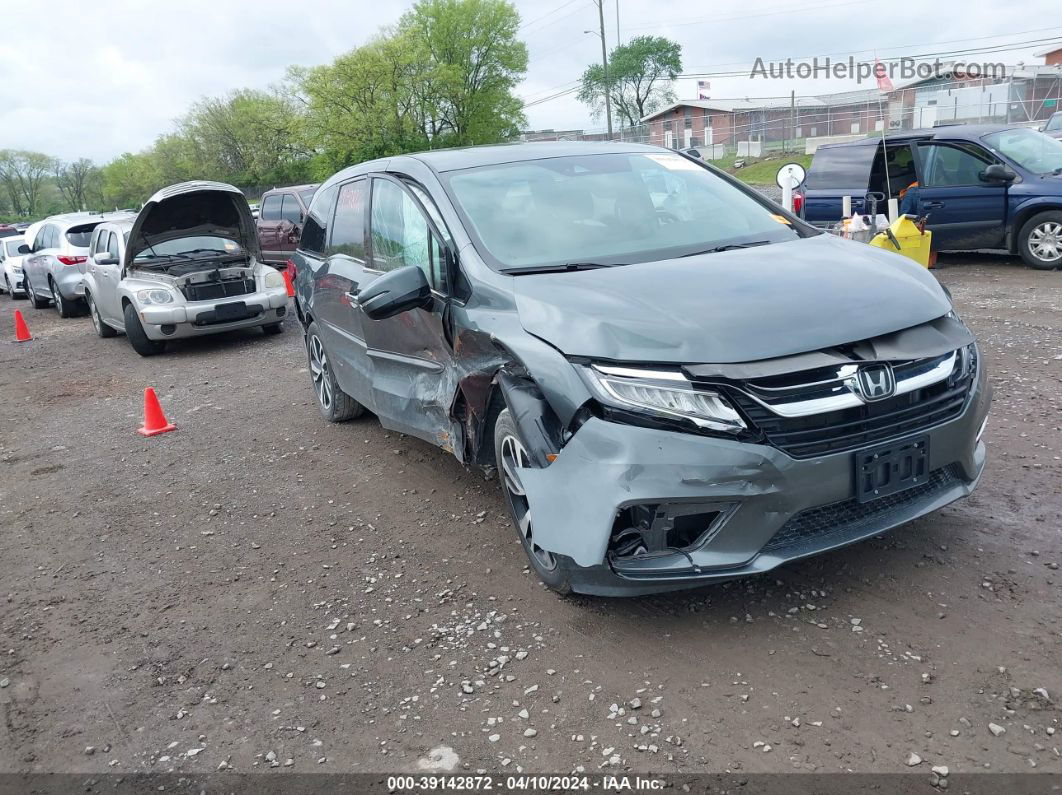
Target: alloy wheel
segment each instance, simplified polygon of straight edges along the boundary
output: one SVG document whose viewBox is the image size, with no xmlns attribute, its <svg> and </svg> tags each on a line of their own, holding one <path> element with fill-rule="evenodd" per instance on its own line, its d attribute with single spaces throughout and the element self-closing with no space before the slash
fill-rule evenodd
<svg viewBox="0 0 1062 795">
<path fill-rule="evenodd" d="M 1054 221 L 1045 221 L 1034 228 L 1030 233 L 1028 243 L 1030 251 L 1039 259 L 1045 262 L 1050 262 L 1062 260 L 1062 223 Z"/>
<path fill-rule="evenodd" d="M 309 342 L 309 365 L 315 391 L 320 404 L 326 411 L 331 411 L 333 403 L 333 394 L 328 359 L 318 336 L 311 336 Z"/>
<path fill-rule="evenodd" d="M 535 544 L 533 540 L 533 529 L 530 505 L 524 488 L 520 480 L 518 469 L 530 467 L 528 455 L 522 443 L 514 435 L 510 434 L 503 438 L 501 448 L 501 463 L 503 485 L 513 513 L 514 518 L 524 540 L 526 547 L 544 569 L 551 570 L 556 568 L 557 562 L 553 555 Z"/>
<path fill-rule="evenodd" d="M 95 329 L 98 335 L 102 336 L 101 321 L 94 301 L 90 294 L 87 298 L 87 302 L 90 310 L 90 315 Z"/>
</svg>

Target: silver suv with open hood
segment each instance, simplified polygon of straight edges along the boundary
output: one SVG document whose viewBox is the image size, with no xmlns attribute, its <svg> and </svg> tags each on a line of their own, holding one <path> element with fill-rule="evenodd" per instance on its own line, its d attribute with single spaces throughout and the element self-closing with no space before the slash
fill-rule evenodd
<svg viewBox="0 0 1062 795">
<path fill-rule="evenodd" d="M 287 306 L 287 294 L 282 275 L 261 261 L 255 224 L 245 197 L 237 188 L 223 183 L 196 181 L 166 187 L 152 196 L 135 218 L 98 225 L 91 238 L 85 277 L 85 297 L 98 335 L 105 338 L 124 331 L 135 350 L 145 356 L 161 352 L 167 340 L 260 326 L 266 334 L 280 333 Z"/>
</svg>

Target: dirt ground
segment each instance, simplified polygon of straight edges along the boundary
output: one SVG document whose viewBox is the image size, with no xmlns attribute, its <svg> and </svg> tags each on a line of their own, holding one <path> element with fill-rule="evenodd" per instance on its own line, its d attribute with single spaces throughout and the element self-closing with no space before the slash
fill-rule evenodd
<svg viewBox="0 0 1062 795">
<path fill-rule="evenodd" d="M 128 772 L 133 771 L 415 771 L 430 759 L 465 770 L 562 772 L 889 771 L 1062 771 L 1058 702 L 1062 697 L 1062 490 L 1062 273 L 1033 272 L 1011 258 L 946 256 L 936 273 L 981 341 L 996 396 L 986 437 L 991 461 L 974 496 L 884 537 L 750 580 L 660 597 L 619 600 L 555 597 L 531 575 L 495 484 L 424 443 L 384 431 L 373 418 L 330 427 L 314 408 L 299 329 L 293 321 L 279 338 L 249 332 L 177 344 L 164 356 L 142 360 L 123 339 L 98 339 L 87 317 L 70 320 L 0 297 L 0 771 Z M 178 431 L 148 440 L 137 435 L 144 386 L 154 386 Z M 35 341 L 11 343 L 15 307 L 26 315 Z"/>
</svg>

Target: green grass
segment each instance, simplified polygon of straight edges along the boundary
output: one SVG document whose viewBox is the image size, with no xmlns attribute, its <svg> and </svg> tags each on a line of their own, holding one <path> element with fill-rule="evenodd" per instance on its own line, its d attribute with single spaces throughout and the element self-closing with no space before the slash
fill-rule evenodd
<svg viewBox="0 0 1062 795">
<path fill-rule="evenodd" d="M 788 153 L 758 159 L 744 158 L 745 166 L 739 169 L 733 167 L 735 160 L 742 159 L 727 155 L 724 159 L 712 162 L 744 182 L 753 185 L 775 185 L 777 172 L 781 166 L 793 162 L 801 164 L 806 170 L 810 168 L 812 156 L 800 153 Z"/>
</svg>

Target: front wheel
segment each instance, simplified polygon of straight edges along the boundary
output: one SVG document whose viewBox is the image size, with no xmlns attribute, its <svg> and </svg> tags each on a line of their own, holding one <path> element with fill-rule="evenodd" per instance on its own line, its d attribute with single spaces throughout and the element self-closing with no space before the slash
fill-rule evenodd
<svg viewBox="0 0 1062 795">
<path fill-rule="evenodd" d="M 24 279 L 25 291 L 32 307 L 36 309 L 42 309 L 47 307 L 49 302 L 48 298 L 41 298 L 37 296 L 30 282 L 28 275 L 24 275 Z"/>
<path fill-rule="evenodd" d="M 86 300 L 93 325 L 98 336 L 102 338 L 111 338 L 117 335 L 117 331 L 103 321 L 91 293 L 86 292 Z"/>
<path fill-rule="evenodd" d="M 1062 211 L 1048 211 L 1036 215 L 1024 224 L 1019 232 L 1018 243 L 1020 254 L 1029 267 L 1040 270 L 1051 270 L 1062 266 Z"/>
<path fill-rule="evenodd" d="M 140 355 L 145 357 L 160 354 L 165 348 L 165 341 L 158 341 L 150 339 L 144 330 L 137 312 L 131 303 L 126 303 L 123 312 L 126 336 L 134 350 Z"/>
<path fill-rule="evenodd" d="M 528 454 L 508 409 L 504 409 L 498 416 L 494 431 L 495 459 L 503 492 L 522 545 L 532 566 L 539 577 L 549 588 L 564 596 L 572 591 L 565 560 L 540 547 L 535 540 L 530 500 L 522 484 L 519 470 L 531 466 Z"/>
<path fill-rule="evenodd" d="M 306 331 L 306 340 L 309 370 L 311 375 L 316 401 L 321 415 L 329 422 L 337 423 L 360 417 L 364 412 L 364 407 L 340 389 L 332 370 L 331 364 L 315 323 L 311 323 Z"/>
</svg>

